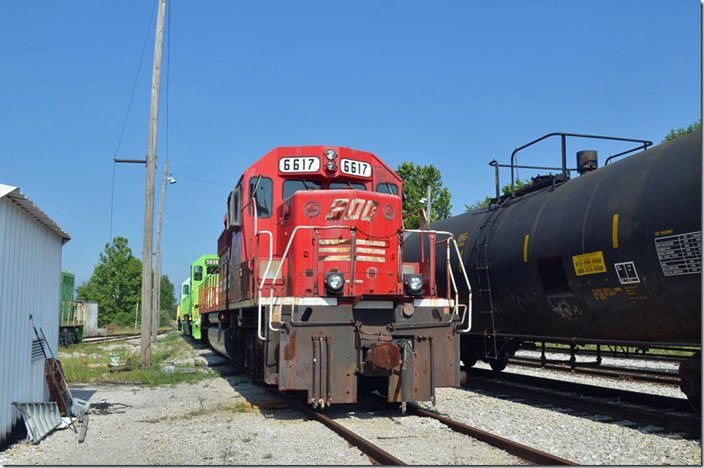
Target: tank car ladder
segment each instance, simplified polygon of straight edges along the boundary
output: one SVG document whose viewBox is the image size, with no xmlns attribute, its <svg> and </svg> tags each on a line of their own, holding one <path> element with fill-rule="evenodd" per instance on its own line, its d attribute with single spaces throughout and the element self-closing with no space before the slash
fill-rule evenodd
<svg viewBox="0 0 704 468">
<path fill-rule="evenodd" d="M 491 331 L 484 334 L 485 348 L 485 356 L 489 358 L 498 359 L 498 353 L 496 339 L 496 331 L 490 277 L 490 264 L 488 258 L 489 237 L 491 232 L 491 228 L 501 209 L 500 205 L 492 209 L 490 206 L 488 215 L 484 223 L 480 226 L 476 246 L 476 268 L 478 281 L 479 309 L 479 314 L 489 314 L 491 322 Z"/>
</svg>

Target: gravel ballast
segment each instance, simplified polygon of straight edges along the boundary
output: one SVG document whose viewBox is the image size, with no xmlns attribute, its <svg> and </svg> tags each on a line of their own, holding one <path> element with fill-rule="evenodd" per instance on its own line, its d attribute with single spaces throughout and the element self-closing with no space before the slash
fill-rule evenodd
<svg viewBox="0 0 704 468">
<path fill-rule="evenodd" d="M 290 409 L 272 392 L 243 375 L 225 376 L 216 375 L 193 384 L 185 383 L 156 387 L 111 384 L 72 386 L 76 397 L 90 400 L 92 407 L 86 443 L 78 444 L 78 435 L 68 429 L 56 431 L 36 446 L 21 441 L 0 454 L 0 464 L 108 465 L 369 465 L 370 459 L 318 422 L 304 420 L 302 415 Z M 685 440 L 677 434 L 663 433 L 661 429 L 639 427 L 635 424 L 505 397 L 495 397 L 486 392 L 463 389 L 438 389 L 436 411 L 464 423 L 575 462 L 590 465 L 702 465 L 701 440 Z M 516 465 L 523 462 L 500 450 L 453 431 L 437 421 L 387 410 L 371 412 L 355 405 L 327 409 L 328 414 L 341 424 L 365 437 L 393 455 L 410 464 Z M 507 371 L 536 374 L 592 384 L 624 387 L 633 390 L 679 396 L 676 391 L 661 385 L 637 384 L 508 366 Z M 231 369 L 223 365 L 223 359 L 211 351 L 196 346 L 182 364 L 216 369 L 227 374 Z M 422 403 L 425 408 L 434 409 L 430 403 Z"/>
</svg>

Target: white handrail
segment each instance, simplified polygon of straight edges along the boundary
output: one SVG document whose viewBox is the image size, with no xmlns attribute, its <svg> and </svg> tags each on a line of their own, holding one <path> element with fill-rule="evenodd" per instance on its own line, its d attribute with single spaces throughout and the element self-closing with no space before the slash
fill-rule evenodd
<svg viewBox="0 0 704 468">
<path fill-rule="evenodd" d="M 291 236 L 272 281 L 272 286 L 270 292 L 269 310 L 268 317 L 268 328 L 272 331 L 280 331 L 280 328 L 274 328 L 272 324 L 274 301 L 273 299 L 274 285 L 280 273 L 289 250 L 296 233 L 300 229 L 351 229 L 351 226 L 297 226 L 292 232 Z M 261 310 L 262 306 L 261 301 L 261 292 L 269 271 L 273 256 L 273 249 L 271 246 L 273 237 L 270 231 L 258 231 L 270 235 L 270 258 L 263 278 L 258 289 L 258 337 L 261 341 L 267 339 L 260 334 L 262 317 Z M 256 204 L 255 206 L 255 224 L 256 222 Z"/>
<path fill-rule="evenodd" d="M 261 332 L 261 293 L 273 259 L 273 235 L 271 231 L 258 231 L 258 214 L 257 210 L 256 197 L 253 195 L 254 205 L 254 226 L 255 236 L 257 239 L 257 247 L 259 242 L 259 238 L 261 234 L 267 234 L 269 237 L 269 259 L 263 276 L 261 279 L 258 289 L 258 319 L 257 334 L 259 339 L 263 341 L 267 339 Z M 257 264 L 255 268 L 259 267 Z M 273 284 L 272 289 L 273 291 Z"/>
<path fill-rule="evenodd" d="M 456 241 L 452 232 L 446 231 L 422 230 L 415 229 L 411 230 L 409 229 L 404 232 L 413 232 L 421 234 L 426 233 L 444 234 L 449 236 L 448 243 L 451 240 L 454 245 L 458 258 L 458 262 L 464 277 L 468 290 L 468 299 L 466 312 L 468 315 L 468 325 L 466 329 L 462 329 L 461 332 L 467 332 L 471 330 L 472 322 L 472 307 L 471 309 L 472 301 L 472 290 L 460 252 Z M 448 267 L 455 291 L 458 291 L 454 282 L 454 276 L 451 269 Z M 465 320 L 463 316 L 461 321 Z"/>
</svg>

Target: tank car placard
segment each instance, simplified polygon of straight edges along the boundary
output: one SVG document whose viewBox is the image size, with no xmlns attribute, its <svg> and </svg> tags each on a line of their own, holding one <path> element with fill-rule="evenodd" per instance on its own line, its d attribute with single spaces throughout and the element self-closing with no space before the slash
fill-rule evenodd
<svg viewBox="0 0 704 468">
<path fill-rule="evenodd" d="M 607 272 L 602 251 L 588 253 L 579 255 L 572 256 L 576 276 L 581 276 L 591 274 Z"/>
<path fill-rule="evenodd" d="M 619 280 L 621 284 L 629 284 L 640 283 L 640 281 L 633 261 L 628 261 L 630 262 L 615 263 L 614 266 L 616 270 Z"/>
<path fill-rule="evenodd" d="M 665 276 L 672 276 L 701 273 L 701 231 L 692 232 L 656 238 L 655 243 L 656 250 L 662 271 Z"/>
</svg>

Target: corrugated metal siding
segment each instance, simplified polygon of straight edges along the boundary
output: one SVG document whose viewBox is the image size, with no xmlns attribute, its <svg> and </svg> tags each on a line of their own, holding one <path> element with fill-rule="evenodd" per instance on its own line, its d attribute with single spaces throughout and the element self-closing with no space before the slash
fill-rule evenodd
<svg viewBox="0 0 704 468">
<path fill-rule="evenodd" d="M 43 359 L 32 360 L 32 342 L 35 338 L 29 317 L 32 313 L 37 328 L 41 327 L 46 335 L 49 345 L 54 352 L 58 352 L 58 313 L 62 239 L 9 197 L 0 198 L 0 377 L 0 446 L 4 443 L 14 423 L 22 424 L 20 414 L 10 405 L 14 401 L 48 401 L 48 390 L 45 384 Z"/>
</svg>

